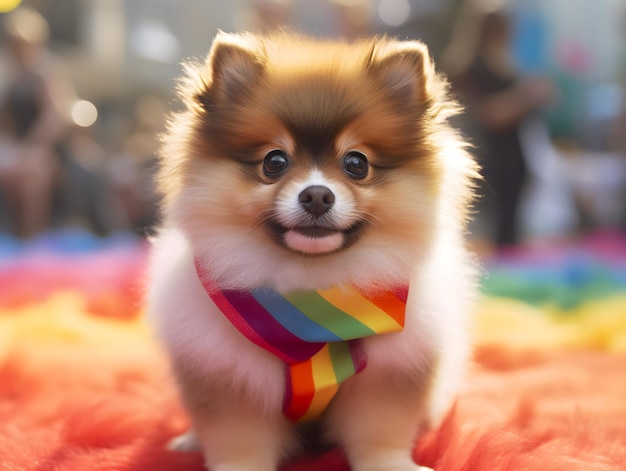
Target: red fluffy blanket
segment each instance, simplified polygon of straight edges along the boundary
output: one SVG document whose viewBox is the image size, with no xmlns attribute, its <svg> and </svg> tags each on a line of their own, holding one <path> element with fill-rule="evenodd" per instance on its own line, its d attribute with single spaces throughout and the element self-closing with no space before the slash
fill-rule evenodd
<svg viewBox="0 0 626 471">
<path fill-rule="evenodd" d="M 142 320 L 140 283 L 145 266 L 145 248 L 140 242 L 119 242 L 88 247 L 78 253 L 57 248 L 14 249 L 9 256 L 0 252 L 0 471 L 199 471 L 203 469 L 201 454 L 167 452 L 163 444 L 186 428 L 188 421 L 180 406 L 164 358 Z M 591 301 L 565 314 L 555 308 L 537 307 L 518 301 L 485 297 L 476 312 L 476 346 L 473 364 L 458 402 L 440 428 L 419 439 L 413 452 L 416 460 L 439 471 L 454 470 L 480 471 L 493 470 L 626 470 L 626 353 L 626 298 L 620 293 Z M 284 471 L 350 470 L 339 450 L 320 456 L 307 456 L 284 466 Z"/>
</svg>

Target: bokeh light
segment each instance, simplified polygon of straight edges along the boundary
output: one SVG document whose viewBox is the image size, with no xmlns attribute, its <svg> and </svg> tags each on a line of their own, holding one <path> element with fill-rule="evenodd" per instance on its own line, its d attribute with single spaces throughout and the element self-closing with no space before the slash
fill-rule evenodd
<svg viewBox="0 0 626 471">
<path fill-rule="evenodd" d="M 71 113 L 71 117 L 75 124 L 81 127 L 88 127 L 92 125 L 96 122 L 98 116 L 98 112 L 96 106 L 92 103 L 86 100 L 79 100 L 72 106 Z"/>
<path fill-rule="evenodd" d="M 388 26 L 395 27 L 402 25 L 410 18 L 411 8 L 408 0 L 381 0 L 378 7 L 379 18 Z"/>
<path fill-rule="evenodd" d="M 6 13 L 11 11 L 19 6 L 21 2 L 21 0 L 0 0 L 0 13 Z"/>
</svg>

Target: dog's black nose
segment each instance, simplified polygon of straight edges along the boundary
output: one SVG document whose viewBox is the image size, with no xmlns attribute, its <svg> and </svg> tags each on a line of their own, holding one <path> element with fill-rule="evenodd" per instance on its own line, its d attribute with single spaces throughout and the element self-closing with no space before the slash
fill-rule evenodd
<svg viewBox="0 0 626 471">
<path fill-rule="evenodd" d="M 316 217 L 320 216 L 329 210 L 333 205 L 335 201 L 335 196 L 331 190 L 328 187 L 319 185 L 316 185 L 305 188 L 299 195 L 299 201 L 302 206 L 307 212 Z"/>
</svg>

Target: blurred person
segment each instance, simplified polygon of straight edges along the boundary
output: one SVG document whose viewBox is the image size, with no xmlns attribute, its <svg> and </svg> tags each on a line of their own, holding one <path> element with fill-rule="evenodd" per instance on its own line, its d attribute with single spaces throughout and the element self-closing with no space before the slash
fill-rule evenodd
<svg viewBox="0 0 626 471">
<path fill-rule="evenodd" d="M 525 121 L 552 99 L 553 91 L 550 82 L 540 77 L 521 77 L 515 67 L 510 46 L 511 24 L 505 12 L 499 9 L 485 11 L 480 8 L 485 2 L 471 1 L 470 6 L 470 15 L 461 15 L 462 31 L 444 57 L 444 65 L 467 106 L 468 132 L 475 142 L 485 181 L 485 186 L 479 208 L 479 222 L 487 214 L 494 224 L 493 242 L 499 247 L 519 243 L 520 234 L 518 219 L 521 196 L 527 181 L 528 170 L 520 135 L 520 131 Z"/>
<path fill-rule="evenodd" d="M 69 136 L 67 145 L 68 149 L 63 162 L 61 200 L 58 211 L 64 224 L 83 227 L 98 235 L 103 236 L 115 231 L 124 230 L 129 228 L 128 222 L 124 215 L 123 209 L 116 199 L 113 190 L 113 186 L 108 177 L 107 170 L 108 163 L 111 158 L 109 152 L 99 145 L 93 136 L 91 128 L 75 126 Z"/>
<path fill-rule="evenodd" d="M 59 155 L 61 143 L 67 129 L 66 111 L 69 107 L 70 86 L 59 74 L 46 46 L 49 32 L 47 22 L 38 12 L 27 8 L 19 8 L 6 16 L 4 26 L 10 63 L 8 85 L 0 101 L 0 188 L 6 206 L 10 230 L 22 237 L 30 237 L 47 228 L 50 223 L 54 190 L 58 187 L 60 167 Z"/>
</svg>

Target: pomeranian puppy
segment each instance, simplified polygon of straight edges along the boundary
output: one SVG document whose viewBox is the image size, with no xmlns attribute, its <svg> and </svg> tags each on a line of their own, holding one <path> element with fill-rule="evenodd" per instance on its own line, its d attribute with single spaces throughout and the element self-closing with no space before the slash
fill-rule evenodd
<svg viewBox="0 0 626 471">
<path fill-rule="evenodd" d="M 458 108 L 448 97 L 446 81 L 437 74 L 424 44 L 379 37 L 352 42 L 320 41 L 284 33 L 266 35 L 218 33 L 205 64 L 188 64 L 179 91 L 186 108 L 172 116 L 162 144 L 158 181 L 162 200 L 163 227 L 154 240 L 148 303 L 151 316 L 168 354 L 193 429 L 171 443 L 177 449 L 201 448 L 211 471 L 273 471 L 301 447 L 301 430 L 313 422 L 324 440 L 342 447 L 353 471 L 414 471 L 422 468 L 411 457 L 418 434 L 437 424 L 453 401 L 468 353 L 467 318 L 475 294 L 476 266 L 463 241 L 477 167 L 448 121 Z"/>
</svg>

